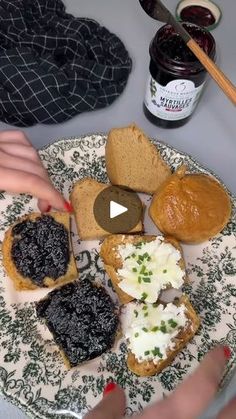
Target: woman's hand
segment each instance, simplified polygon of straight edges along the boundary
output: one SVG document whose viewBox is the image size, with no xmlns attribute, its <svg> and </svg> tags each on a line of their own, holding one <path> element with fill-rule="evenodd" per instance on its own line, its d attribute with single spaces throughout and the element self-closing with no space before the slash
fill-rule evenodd
<svg viewBox="0 0 236 419">
<path fill-rule="evenodd" d="M 181 384 L 177 388 L 169 397 L 148 407 L 139 415 L 132 416 L 133 419 L 196 419 L 202 414 L 214 397 L 217 391 L 227 361 L 230 357 L 230 351 L 228 347 L 217 347 L 206 355 L 200 365 L 192 375 L 190 376 Z M 124 392 L 120 387 L 111 383 L 105 388 L 103 400 L 91 411 L 85 415 L 84 419 L 123 419 L 126 405 Z M 236 397 L 218 415 L 217 419 L 236 419 Z"/>
<path fill-rule="evenodd" d="M 38 206 L 41 212 L 50 211 L 51 207 L 60 210 L 70 211 L 70 204 L 65 201 L 63 197 L 55 188 L 51 182 L 45 169 L 42 164 L 37 152 L 33 147 L 23 132 L 11 130 L 13 131 L 4 131 L 0 132 L 0 190 L 2 190 L 13 193 L 27 193 L 38 198 Z"/>
</svg>

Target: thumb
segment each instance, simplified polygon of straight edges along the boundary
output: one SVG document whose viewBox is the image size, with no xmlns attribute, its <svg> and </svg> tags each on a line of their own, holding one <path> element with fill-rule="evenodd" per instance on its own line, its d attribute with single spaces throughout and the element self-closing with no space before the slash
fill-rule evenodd
<svg viewBox="0 0 236 419">
<path fill-rule="evenodd" d="M 92 410 L 85 415 L 83 419 L 119 419 L 123 418 L 125 412 L 126 402 L 125 394 L 123 389 L 116 384 L 111 382 L 104 388 L 103 398 Z"/>
</svg>

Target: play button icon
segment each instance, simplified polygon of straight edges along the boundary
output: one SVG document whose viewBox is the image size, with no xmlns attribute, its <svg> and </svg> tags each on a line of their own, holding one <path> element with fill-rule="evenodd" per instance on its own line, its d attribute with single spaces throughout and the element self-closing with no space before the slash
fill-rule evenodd
<svg viewBox="0 0 236 419">
<path fill-rule="evenodd" d="M 116 202 L 112 201 L 110 203 L 110 217 L 111 219 L 120 215 L 128 211 L 128 208 L 123 206 Z"/>
<path fill-rule="evenodd" d="M 129 233 L 136 227 L 140 227 L 138 231 L 141 231 L 142 227 L 143 210 L 143 206 L 141 201 L 137 194 L 131 190 L 116 186 L 109 186 L 100 192 L 95 200 L 93 210 L 96 221 L 102 229 L 112 234 L 125 233 Z"/>
</svg>

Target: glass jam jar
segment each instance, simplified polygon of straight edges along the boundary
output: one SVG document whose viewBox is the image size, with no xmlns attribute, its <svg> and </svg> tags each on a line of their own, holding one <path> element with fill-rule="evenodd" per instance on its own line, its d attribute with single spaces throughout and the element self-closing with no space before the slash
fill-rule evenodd
<svg viewBox="0 0 236 419">
<path fill-rule="evenodd" d="M 175 31 L 171 25 L 164 25 L 159 29 L 151 42 L 149 50 L 150 58 L 149 75 L 144 102 L 144 113 L 149 120 L 156 125 L 165 128 L 175 128 L 184 125 L 191 117 L 195 109 L 201 95 L 205 82 L 207 72 L 199 61 L 186 45 L 182 39 Z M 213 37 L 206 29 L 191 23 L 186 22 L 182 25 L 211 59 L 215 60 L 215 41 Z"/>
</svg>

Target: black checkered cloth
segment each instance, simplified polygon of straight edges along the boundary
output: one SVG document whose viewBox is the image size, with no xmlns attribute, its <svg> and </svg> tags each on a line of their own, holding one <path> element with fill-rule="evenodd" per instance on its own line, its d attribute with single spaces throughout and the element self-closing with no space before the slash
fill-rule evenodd
<svg viewBox="0 0 236 419">
<path fill-rule="evenodd" d="M 131 68 L 131 60 L 126 49 L 120 39 L 93 20 L 86 18 L 77 18 L 65 12 L 64 4 L 59 0 L 0 0 L 0 120 L 13 125 L 25 127 L 40 123 L 49 124 L 60 123 L 69 119 L 79 113 L 105 107 L 112 103 L 122 92 L 125 87 Z"/>
</svg>

